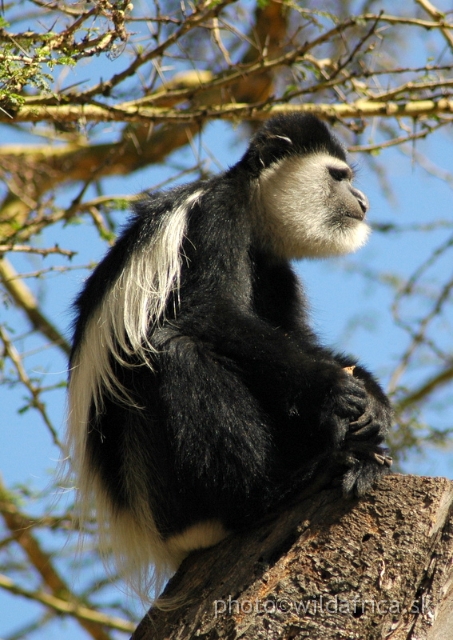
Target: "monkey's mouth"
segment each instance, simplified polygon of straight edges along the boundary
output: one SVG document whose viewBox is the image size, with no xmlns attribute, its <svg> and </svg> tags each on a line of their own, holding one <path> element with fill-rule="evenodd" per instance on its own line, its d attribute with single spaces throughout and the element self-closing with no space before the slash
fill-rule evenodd
<svg viewBox="0 0 453 640">
<path fill-rule="evenodd" d="M 361 210 L 358 210 L 353 212 L 349 211 L 344 215 L 349 218 L 356 220 L 361 221 L 365 220 L 365 212 Z"/>
</svg>

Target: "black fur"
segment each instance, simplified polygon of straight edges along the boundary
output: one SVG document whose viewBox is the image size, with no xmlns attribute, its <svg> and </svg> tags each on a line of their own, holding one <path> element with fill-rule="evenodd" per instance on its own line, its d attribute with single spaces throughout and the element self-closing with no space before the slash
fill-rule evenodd
<svg viewBox="0 0 453 640">
<path fill-rule="evenodd" d="M 122 352 L 123 363 L 111 355 L 110 364 L 119 382 L 130 394 L 127 401 L 104 389 L 102 410 L 91 405 L 89 424 L 76 427 L 87 431 L 88 466 L 99 479 L 114 510 L 126 512 L 136 499 L 126 478 L 131 461 L 136 460 L 146 492 L 142 497 L 149 504 L 160 535 L 164 540 L 202 521 L 219 520 L 227 530 L 240 530 L 270 510 L 320 464 L 344 465 L 343 485 L 345 493 L 362 494 L 390 465 L 382 440 L 393 419 L 389 402 L 376 381 L 366 369 L 357 365 L 352 376 L 343 368 L 357 363 L 320 345 L 308 323 L 303 293 L 289 262 L 265 249 L 251 215 L 253 190 L 262 170 L 285 157 L 321 151 L 345 161 L 344 148 L 315 117 L 294 115 L 272 119 L 258 132 L 244 158 L 225 174 L 160 194 L 146 195 L 136 208 L 136 213 L 118 241 L 88 279 L 76 303 L 78 316 L 75 326 L 72 365 L 81 350 L 87 327 L 105 300 L 131 256 L 150 246 L 162 219 L 199 189 L 203 193 L 188 208 L 188 222 L 180 252 L 182 262 L 179 287 L 170 292 L 164 317 L 150 317 L 147 338 L 152 346 L 145 359 Z"/>
</svg>

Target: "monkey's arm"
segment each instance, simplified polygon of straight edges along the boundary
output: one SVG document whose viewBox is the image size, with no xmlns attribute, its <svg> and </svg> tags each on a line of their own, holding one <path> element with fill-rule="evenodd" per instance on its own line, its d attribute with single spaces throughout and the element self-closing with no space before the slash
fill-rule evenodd
<svg viewBox="0 0 453 640">
<path fill-rule="evenodd" d="M 294 432 L 303 429 L 305 441 L 301 444 L 302 454 L 311 455 L 316 449 L 324 451 L 337 446 L 344 438 L 349 423 L 359 418 L 365 410 L 368 396 L 362 381 L 347 374 L 339 363 L 313 344 L 305 349 L 286 332 L 275 328 L 253 315 L 234 308 L 229 302 L 221 307 L 217 304 L 214 314 L 207 308 L 202 311 L 202 322 L 197 317 L 200 311 L 180 315 L 178 323 L 182 334 L 196 337 L 217 359 L 220 367 L 223 361 L 235 371 L 242 383 L 274 426 L 275 430 Z"/>
<path fill-rule="evenodd" d="M 178 499 L 169 514 L 160 519 L 172 519 L 180 530 L 189 524 L 187 516 L 194 521 L 219 517 L 228 529 L 242 527 L 246 521 L 274 505 L 288 492 L 288 482 L 297 487 L 297 478 L 302 482 L 320 458 L 327 459 L 337 450 L 346 425 L 362 414 L 366 396 L 362 384 L 349 376 L 334 362 L 330 370 L 302 354 L 294 354 L 288 343 L 249 318 L 231 318 L 231 312 L 214 317 L 210 331 L 207 316 L 203 317 L 203 336 L 197 335 L 200 325 L 193 313 L 188 319 L 181 313 L 176 327 L 174 323 L 156 331 L 155 341 L 159 346 L 156 362 L 160 408 L 170 463 L 159 475 L 171 473 L 165 483 L 171 485 L 173 475 L 177 480 Z M 218 316 L 222 318 L 222 326 L 215 329 L 214 320 L 219 324 Z M 251 343 L 249 331 L 256 337 Z"/>
<path fill-rule="evenodd" d="M 351 375 L 343 369 L 353 361 L 349 358 L 338 356 L 312 342 L 309 334 L 294 341 L 288 333 L 277 330 L 258 318 L 239 312 L 230 305 L 217 313 L 210 328 L 205 313 L 204 323 L 213 351 L 234 365 L 243 382 L 271 422 L 287 458 L 287 464 L 297 456 L 300 465 L 329 451 L 341 452 L 350 470 L 344 484 L 345 492 L 363 493 L 372 483 L 374 479 L 383 473 L 391 462 L 382 444 L 392 420 L 392 412 L 387 398 L 371 374 L 359 365 L 355 365 L 355 375 Z"/>
</svg>

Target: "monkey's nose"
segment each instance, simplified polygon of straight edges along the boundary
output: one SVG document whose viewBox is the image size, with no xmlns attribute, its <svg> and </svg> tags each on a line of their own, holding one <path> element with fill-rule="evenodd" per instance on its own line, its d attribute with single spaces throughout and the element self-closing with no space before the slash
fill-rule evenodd
<svg viewBox="0 0 453 640">
<path fill-rule="evenodd" d="M 369 207 L 369 202 L 366 196 L 360 191 L 356 189 L 352 190 L 360 206 L 363 213 L 364 214 L 368 211 Z"/>
</svg>

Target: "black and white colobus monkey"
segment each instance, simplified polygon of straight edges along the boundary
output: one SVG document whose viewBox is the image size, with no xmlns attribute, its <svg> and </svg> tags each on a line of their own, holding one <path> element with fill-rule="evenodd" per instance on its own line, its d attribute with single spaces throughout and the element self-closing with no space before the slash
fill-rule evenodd
<svg viewBox="0 0 453 640">
<path fill-rule="evenodd" d="M 294 113 L 270 119 L 253 138 L 243 158 L 224 174 L 162 193 L 145 195 L 120 238 L 88 279 L 78 298 L 69 387 L 69 446 L 78 476 L 80 503 L 87 511 L 94 500 L 103 544 L 128 565 L 142 572 L 153 562 L 159 573 L 175 569 L 190 550 L 215 544 L 229 532 L 251 524 L 272 507 L 316 465 L 344 460 L 343 492 L 361 495 L 392 463 L 382 442 L 393 418 L 389 402 L 373 376 L 353 360 L 321 346 L 308 325 L 303 295 L 288 260 L 295 258 L 335 256 L 356 250 L 367 240 L 367 198 L 351 184 L 353 176 L 342 145 L 316 117 Z M 352 375 L 344 369 L 356 365 Z"/>
</svg>

